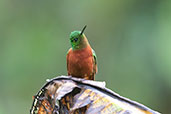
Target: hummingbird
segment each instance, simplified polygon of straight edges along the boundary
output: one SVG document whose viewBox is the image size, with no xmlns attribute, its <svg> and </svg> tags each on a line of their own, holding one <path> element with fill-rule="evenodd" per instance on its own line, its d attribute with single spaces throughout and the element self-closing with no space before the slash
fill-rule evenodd
<svg viewBox="0 0 171 114">
<path fill-rule="evenodd" d="M 97 72 L 97 58 L 95 52 L 91 47 L 84 33 L 84 31 L 86 28 L 86 26 L 81 30 L 83 31 L 75 31 L 71 32 L 70 36 L 70 40 L 71 48 L 68 50 L 67 55 L 67 69 L 68 75 L 73 77 L 86 79 L 89 80 L 93 80 L 95 79 L 95 75 Z"/>
</svg>

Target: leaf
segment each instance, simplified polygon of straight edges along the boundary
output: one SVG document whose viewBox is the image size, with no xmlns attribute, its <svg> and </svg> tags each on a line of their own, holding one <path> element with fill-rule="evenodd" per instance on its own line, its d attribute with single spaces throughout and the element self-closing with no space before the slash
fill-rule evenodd
<svg viewBox="0 0 171 114">
<path fill-rule="evenodd" d="M 112 91 L 106 88 L 105 87 L 105 83 L 103 82 L 92 81 L 83 79 L 75 78 L 67 76 L 61 76 L 50 80 L 45 84 L 37 94 L 34 99 L 31 110 L 30 109 L 30 114 L 83 114 L 109 114 L 113 113 L 118 114 L 159 114 L 159 113 L 141 104 L 123 97 Z"/>
</svg>

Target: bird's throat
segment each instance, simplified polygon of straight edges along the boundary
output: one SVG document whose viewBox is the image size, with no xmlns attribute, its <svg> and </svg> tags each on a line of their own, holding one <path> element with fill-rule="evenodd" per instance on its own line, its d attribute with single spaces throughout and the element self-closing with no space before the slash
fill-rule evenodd
<svg viewBox="0 0 171 114">
<path fill-rule="evenodd" d="M 88 45 L 89 47 L 89 43 L 85 35 L 83 35 L 83 37 L 81 39 L 79 44 L 72 47 L 73 50 L 79 50 L 87 47 Z"/>
</svg>

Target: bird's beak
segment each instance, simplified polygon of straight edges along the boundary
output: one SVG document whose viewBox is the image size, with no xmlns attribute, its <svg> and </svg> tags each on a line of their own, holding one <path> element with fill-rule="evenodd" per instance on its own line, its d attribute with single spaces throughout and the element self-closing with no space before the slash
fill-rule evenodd
<svg viewBox="0 0 171 114">
<path fill-rule="evenodd" d="M 88 25 L 85 25 L 80 34 L 81 35 L 82 35 L 87 26 Z"/>
</svg>

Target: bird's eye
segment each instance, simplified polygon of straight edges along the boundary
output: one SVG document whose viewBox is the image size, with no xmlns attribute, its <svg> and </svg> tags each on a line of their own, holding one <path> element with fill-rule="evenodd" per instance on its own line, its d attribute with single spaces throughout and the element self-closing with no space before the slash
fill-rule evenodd
<svg viewBox="0 0 171 114">
<path fill-rule="evenodd" d="M 78 40 L 78 38 L 75 38 L 74 41 L 77 42 Z"/>
</svg>

